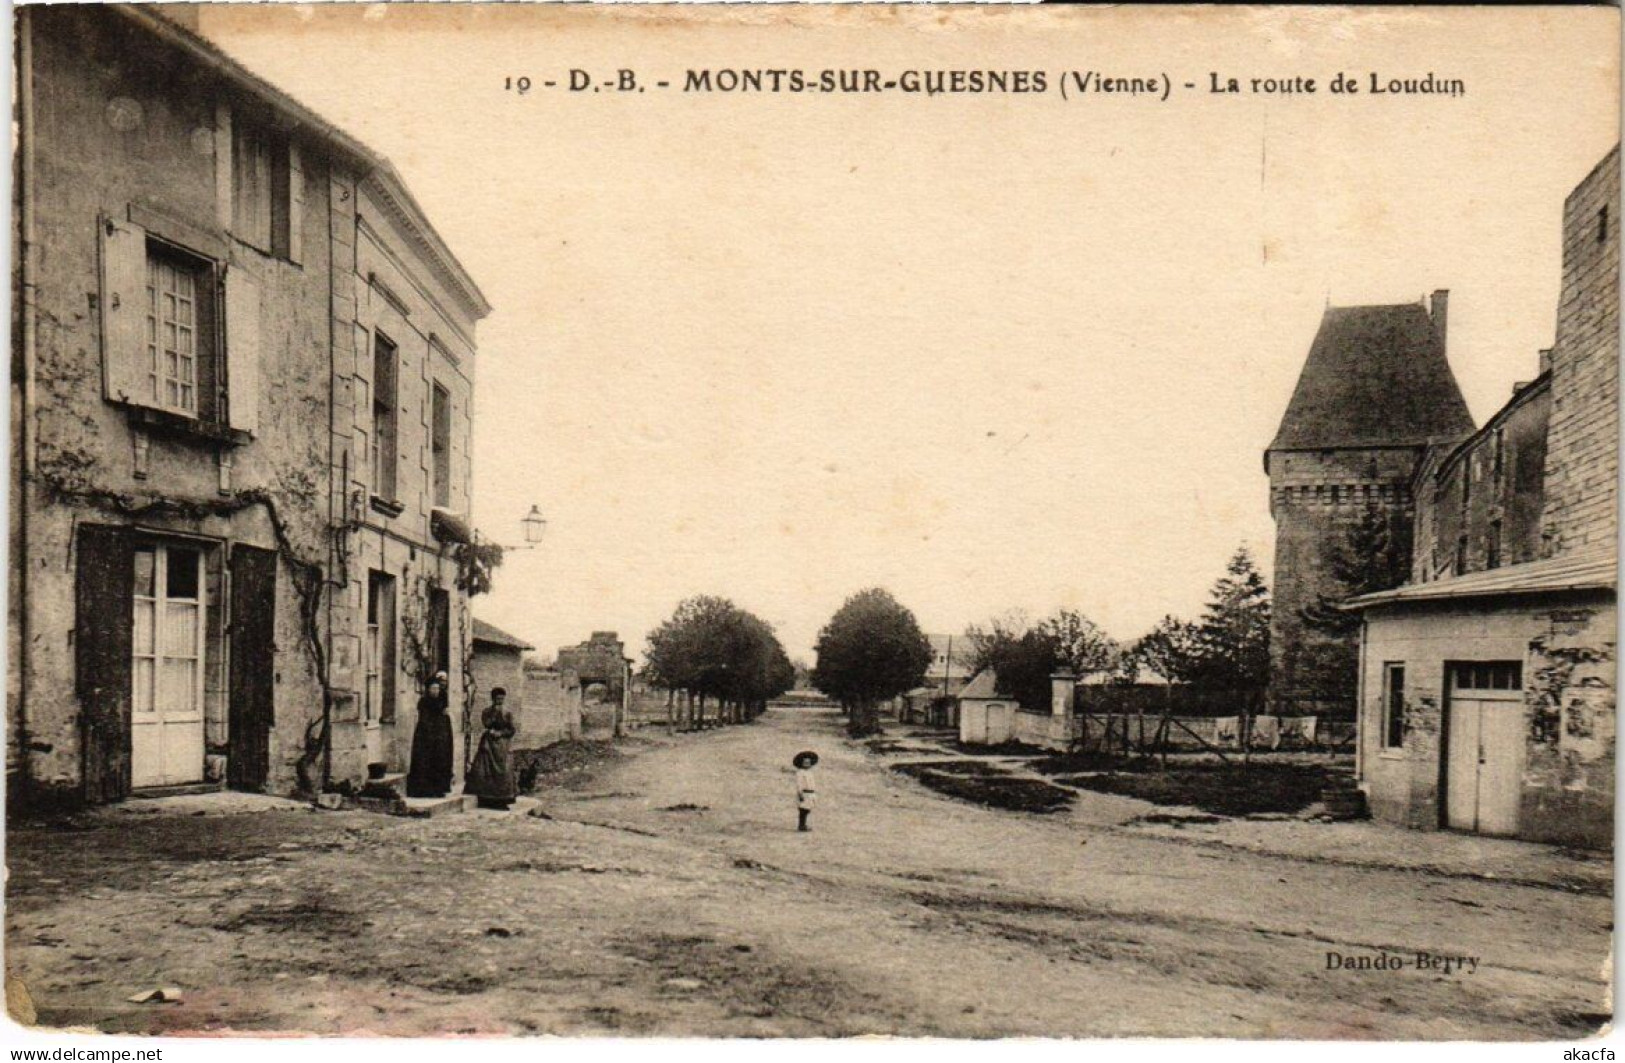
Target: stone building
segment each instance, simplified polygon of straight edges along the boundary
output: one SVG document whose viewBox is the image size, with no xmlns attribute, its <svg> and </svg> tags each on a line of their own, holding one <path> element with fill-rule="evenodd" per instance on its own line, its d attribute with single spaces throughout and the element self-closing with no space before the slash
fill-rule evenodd
<svg viewBox="0 0 1625 1063">
<path fill-rule="evenodd" d="M 481 711 L 490 703 L 491 691 L 500 688 L 506 691 L 506 705 L 518 721 L 524 716 L 525 700 L 525 654 L 535 648 L 523 640 L 491 624 L 475 618 L 472 627 L 470 669 L 471 683 L 469 692 L 474 713 Z"/>
<path fill-rule="evenodd" d="M 469 492 L 467 441 L 474 322 L 490 309 L 384 160 L 151 6 L 41 5 L 18 11 L 11 495 L 7 777 L 12 797 L 101 803 L 144 789 L 204 784 L 286 792 L 364 776 L 371 760 L 399 760 L 399 749 L 371 739 L 366 717 L 414 700 L 394 636 L 416 609 L 448 616 L 437 662 L 460 675 L 464 593 L 457 588 L 460 548 L 431 527 L 431 508 L 444 500 L 450 529 Z M 387 412 L 367 385 L 386 361 L 397 382 Z M 396 489 L 358 494 L 386 465 L 396 469 Z M 396 580 L 396 598 L 369 592 L 376 572 Z M 380 451 L 367 430 L 382 422 L 394 431 Z M 396 346 L 394 361 L 374 357 L 384 335 Z M 420 574 L 444 595 L 418 598 Z"/>
<path fill-rule="evenodd" d="M 1447 828 L 1558 843 L 1610 847 L 1613 834 L 1617 644 L 1618 252 L 1619 152 L 1617 146 L 1568 197 L 1563 212 L 1563 274 L 1554 348 L 1542 353 L 1538 378 L 1515 388 L 1511 400 L 1479 431 L 1422 468 L 1413 487 L 1417 504 L 1412 582 L 1355 600 L 1353 607 L 1363 619 L 1357 775 L 1375 817 L 1424 829 Z"/>
<path fill-rule="evenodd" d="M 625 655 L 625 647 L 615 631 L 595 631 L 588 640 L 574 646 L 561 648 L 558 652 L 555 667 L 560 673 L 574 673 L 586 697 L 617 703 L 622 699 L 629 667 L 633 661 Z"/>
<path fill-rule="evenodd" d="M 1279 715 L 1352 716 L 1358 632 L 1346 624 L 1315 623 L 1316 615 L 1349 593 L 1335 574 L 1334 555 L 1348 541 L 1351 529 L 1373 514 L 1401 524 L 1411 521 L 1414 503 L 1410 483 L 1430 448 L 1471 434 L 1474 425 L 1446 358 L 1448 292 L 1438 291 L 1427 306 L 1412 304 L 1326 308 L 1292 398 L 1264 458 L 1276 531 L 1271 642 L 1270 712 Z"/>
</svg>

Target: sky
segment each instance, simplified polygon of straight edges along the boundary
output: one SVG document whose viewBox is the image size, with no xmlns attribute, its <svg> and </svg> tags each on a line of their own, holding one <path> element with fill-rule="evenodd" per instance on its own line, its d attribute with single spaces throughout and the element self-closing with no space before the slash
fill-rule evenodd
<svg viewBox="0 0 1625 1063">
<path fill-rule="evenodd" d="M 722 594 L 774 624 L 791 655 L 810 659 L 817 631 L 849 593 L 878 584 L 909 606 L 927 631 L 951 633 L 1003 611 L 1077 608 L 1126 641 L 1168 614 L 1195 616 L 1234 549 L 1246 544 L 1269 573 L 1273 532 L 1262 460 L 1326 305 L 1411 302 L 1450 289 L 1449 359 L 1477 422 L 1484 423 L 1553 341 L 1562 200 L 1617 140 L 1617 13 L 1598 9 L 810 11 L 240 5 L 205 10 L 202 31 L 248 66 L 388 157 L 496 309 L 478 328 L 473 519 L 487 536 L 515 544 L 531 504 L 550 520 L 540 548 L 510 554 L 475 613 L 551 653 L 598 630 L 618 630 L 633 648 L 686 595 Z M 574 68 L 681 82 L 688 68 L 1046 70 L 1050 92 L 1033 95 L 578 93 L 533 87 Z M 1464 96 L 1330 96 L 1325 79 L 1335 73 L 1462 77 Z M 1060 70 L 1171 77 L 1171 98 L 1059 96 Z M 1212 94 L 1211 77 L 1316 77 L 1318 95 Z"/>
</svg>

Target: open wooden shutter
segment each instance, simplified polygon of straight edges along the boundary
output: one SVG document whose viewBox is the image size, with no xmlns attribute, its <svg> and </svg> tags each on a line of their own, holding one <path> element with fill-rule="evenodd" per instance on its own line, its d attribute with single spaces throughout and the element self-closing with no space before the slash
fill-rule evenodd
<svg viewBox="0 0 1625 1063">
<path fill-rule="evenodd" d="M 277 556 L 274 551 L 238 544 L 231 551 L 229 708 L 228 715 L 229 749 L 227 780 L 233 790 L 264 791 L 269 773 L 269 738 L 274 719 L 274 653 Z"/>
<path fill-rule="evenodd" d="M 138 226 L 104 216 L 100 221 L 100 291 L 102 356 L 105 397 L 113 401 L 155 405 L 157 397 L 147 350 L 145 331 L 148 305 L 146 232 Z"/>
<path fill-rule="evenodd" d="M 131 723 L 133 611 L 133 567 L 131 535 L 125 527 L 88 524 L 79 526 L 77 540 L 75 643 L 76 691 L 79 699 L 83 791 L 86 802 L 96 804 L 119 801 L 129 794 L 131 783 Z"/>
<path fill-rule="evenodd" d="M 258 429 L 259 398 L 261 370 L 261 294 L 258 280 L 239 268 L 228 268 L 225 278 L 225 296 L 228 423 L 232 428 L 252 432 Z"/>
</svg>

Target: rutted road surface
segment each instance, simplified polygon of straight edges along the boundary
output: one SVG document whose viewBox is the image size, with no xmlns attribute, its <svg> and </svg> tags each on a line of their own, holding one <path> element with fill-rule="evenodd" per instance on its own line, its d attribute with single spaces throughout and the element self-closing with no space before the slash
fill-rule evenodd
<svg viewBox="0 0 1625 1063">
<path fill-rule="evenodd" d="M 191 1030 L 709 1035 L 1190 1036 L 1551 1039 L 1584 1036 L 1606 1021 L 1612 903 L 1606 892 L 1483 879 L 1468 862 L 1458 873 L 1336 859 L 1345 825 L 1279 825 L 1324 833 L 1324 859 L 1300 850 L 1289 858 L 1128 824 L 1149 805 L 1085 792 L 1070 812 L 1044 816 L 988 809 L 942 797 L 887 769 L 896 759 L 843 740 L 834 714 L 777 708 L 754 724 L 699 734 L 637 738 L 589 778 L 539 794 L 552 820 L 485 812 L 423 821 L 296 809 L 196 816 L 128 809 L 85 819 L 75 831 L 15 826 L 9 838 L 8 968 L 27 985 L 41 1023 L 128 1031 Z M 820 750 L 820 801 L 810 834 L 797 834 L 790 755 L 806 746 Z M 1328 954 L 1402 960 L 1400 969 L 1328 970 Z M 182 986 L 182 1004 L 133 1005 L 124 998 L 152 986 Z M 1424 835 L 1401 836 L 1413 848 L 1516 845 Z M 1416 969 L 1417 953 L 1476 960 L 1469 970 Z"/>
</svg>

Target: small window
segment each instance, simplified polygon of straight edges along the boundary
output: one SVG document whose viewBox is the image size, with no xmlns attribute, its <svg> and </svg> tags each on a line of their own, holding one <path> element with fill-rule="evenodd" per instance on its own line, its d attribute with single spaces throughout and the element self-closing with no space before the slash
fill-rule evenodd
<svg viewBox="0 0 1625 1063">
<path fill-rule="evenodd" d="M 1457 690 L 1522 690 L 1521 663 L 1514 661 L 1497 662 L 1470 662 L 1458 663 L 1451 666 L 1452 687 Z"/>
<path fill-rule="evenodd" d="M 1405 666 L 1401 663 L 1387 663 L 1384 667 L 1382 745 L 1385 750 L 1403 748 L 1405 681 Z"/>
<path fill-rule="evenodd" d="M 1496 485 L 1502 485 L 1504 470 L 1504 430 L 1498 428 L 1493 435 L 1493 478 Z"/>
<path fill-rule="evenodd" d="M 1609 209 L 1607 205 L 1603 205 L 1598 212 L 1598 244 L 1607 242 L 1609 232 Z"/>
<path fill-rule="evenodd" d="M 290 205 L 291 181 L 287 140 L 241 122 L 234 130 L 232 190 L 233 235 L 264 252 L 285 258 L 289 257 Z"/>
<path fill-rule="evenodd" d="M 372 451 L 370 457 L 373 494 L 385 501 L 394 502 L 396 493 L 397 459 L 396 432 L 397 377 L 397 347 L 381 333 L 374 332 L 372 396 Z"/>
<path fill-rule="evenodd" d="M 1463 533 L 1458 539 L 1456 548 L 1455 569 L 1455 574 L 1459 576 L 1467 573 L 1468 553 L 1468 537 Z"/>
<path fill-rule="evenodd" d="M 1487 536 L 1485 568 L 1494 569 L 1501 565 L 1502 523 L 1499 519 L 1491 523 Z"/>
<path fill-rule="evenodd" d="M 451 500 L 451 397 L 447 389 L 437 383 L 433 387 L 431 426 L 431 440 L 433 483 L 433 505 L 441 507 L 450 507 Z"/>
</svg>

